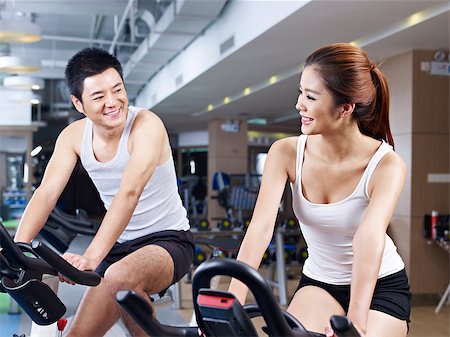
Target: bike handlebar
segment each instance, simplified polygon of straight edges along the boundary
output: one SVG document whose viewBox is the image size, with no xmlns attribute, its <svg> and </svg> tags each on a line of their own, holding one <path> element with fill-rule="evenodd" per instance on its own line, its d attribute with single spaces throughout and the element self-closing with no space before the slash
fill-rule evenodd
<svg viewBox="0 0 450 337">
<path fill-rule="evenodd" d="M 253 294 L 260 309 L 263 315 L 269 330 L 273 333 L 273 336 L 309 336 L 305 330 L 294 333 L 292 328 L 288 325 L 269 286 L 262 276 L 254 269 L 239 261 L 227 258 L 210 260 L 203 263 L 199 266 L 194 274 L 192 281 L 192 291 L 194 300 L 198 297 L 200 288 L 209 288 L 211 279 L 217 275 L 229 276 L 237 279 L 247 285 Z M 197 306 L 195 308 L 197 320 L 201 315 Z M 200 320 L 199 325 L 201 329 L 202 322 Z"/>
<path fill-rule="evenodd" d="M 68 278 L 78 284 L 90 286 L 95 286 L 99 284 L 101 280 L 100 275 L 92 271 L 81 271 L 74 267 L 60 256 L 43 243 L 39 241 L 33 241 L 31 245 L 32 249 L 50 265 L 56 270 L 60 273 Z"/>
<path fill-rule="evenodd" d="M 60 273 L 75 282 L 82 285 L 95 286 L 100 283 L 101 277 L 97 273 L 90 271 L 82 271 L 75 268 L 60 256 L 43 243 L 39 241 L 34 241 L 29 245 L 25 243 L 15 243 L 3 225 L 0 222 L 0 247 L 2 247 L 1 254 L 8 263 L 8 266 L 1 267 L 10 267 L 10 272 L 17 272 L 22 269 L 28 275 L 25 279 L 40 278 L 43 274 L 56 275 Z M 25 255 L 24 252 L 28 252 L 36 256 L 32 258 Z M 4 273 L 7 274 L 6 268 Z"/>
</svg>

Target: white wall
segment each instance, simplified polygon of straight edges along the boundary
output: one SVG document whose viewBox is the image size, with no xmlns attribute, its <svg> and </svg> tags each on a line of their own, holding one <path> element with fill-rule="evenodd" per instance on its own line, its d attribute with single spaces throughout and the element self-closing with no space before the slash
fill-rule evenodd
<svg viewBox="0 0 450 337">
<path fill-rule="evenodd" d="M 178 145 L 179 147 L 200 146 L 208 146 L 209 141 L 208 138 L 208 131 L 198 131 L 196 132 L 184 132 L 179 134 L 178 141 Z"/>
<path fill-rule="evenodd" d="M 0 87 L 0 125 L 30 125 L 32 121 L 32 106 L 30 100 L 32 95 L 32 91 L 20 90 L 16 90 L 8 89 Z"/>
</svg>

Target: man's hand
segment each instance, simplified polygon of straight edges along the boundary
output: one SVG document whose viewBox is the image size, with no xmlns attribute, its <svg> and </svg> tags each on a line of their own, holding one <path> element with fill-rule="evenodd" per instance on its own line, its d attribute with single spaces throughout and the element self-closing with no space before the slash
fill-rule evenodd
<svg viewBox="0 0 450 337">
<path fill-rule="evenodd" d="M 65 253 L 62 257 L 69 263 L 74 267 L 81 271 L 90 270 L 95 270 L 97 266 L 95 262 L 90 260 L 84 256 L 82 255 L 71 253 Z M 65 282 L 73 285 L 76 283 L 59 273 L 58 276 L 61 282 Z"/>
</svg>

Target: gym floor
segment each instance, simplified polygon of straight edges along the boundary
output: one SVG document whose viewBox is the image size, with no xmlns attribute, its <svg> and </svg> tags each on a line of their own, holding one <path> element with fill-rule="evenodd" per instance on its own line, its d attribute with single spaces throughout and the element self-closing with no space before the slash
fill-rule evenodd
<svg viewBox="0 0 450 337">
<path fill-rule="evenodd" d="M 436 306 L 413 306 L 409 335 L 409 337 L 450 337 L 450 313 L 448 305 L 444 305 L 439 313 L 434 312 Z M 166 306 L 157 308 L 157 316 L 160 321 L 168 324 L 181 325 L 188 324 L 192 317 L 192 300 L 191 287 L 190 283 L 186 282 L 186 277 L 180 281 L 181 287 L 182 309 L 176 309 L 172 306 Z M 0 314 L 0 337 L 11 337 L 13 333 L 29 333 L 31 321 L 25 314 L 17 315 Z M 60 286 L 60 297 L 67 307 L 67 315 L 73 314 L 84 290 L 82 286 L 71 286 L 64 284 Z M 86 239 L 82 237 L 78 237 L 71 246 L 70 251 L 74 252 L 83 250 L 87 243 Z M 124 336 L 121 325 L 117 324 L 107 336 L 115 337 Z M 298 281 L 293 279 L 288 281 L 288 296 L 292 296 L 297 286 Z M 220 277 L 219 289 L 224 290 L 228 289 L 229 277 Z M 289 271 L 289 275 L 299 275 L 300 271 L 300 265 L 293 265 Z M 260 327 L 263 323 L 261 319 L 254 320 L 255 326 Z M 254 299 L 250 293 L 246 303 L 254 303 Z M 261 273 L 267 273 L 267 269 L 262 268 Z"/>
</svg>

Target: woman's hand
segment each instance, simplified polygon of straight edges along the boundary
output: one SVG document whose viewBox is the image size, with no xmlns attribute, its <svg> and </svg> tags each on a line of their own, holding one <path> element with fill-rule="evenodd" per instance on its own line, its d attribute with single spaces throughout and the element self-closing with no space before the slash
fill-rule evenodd
<svg viewBox="0 0 450 337">
<path fill-rule="evenodd" d="M 326 328 L 325 326 L 325 333 L 326 337 L 336 337 L 336 336 L 332 328 L 327 326 Z"/>
<path fill-rule="evenodd" d="M 330 326 L 326 326 L 324 332 L 326 336 L 327 337 L 338 337 Z M 355 328 L 358 332 L 360 336 L 361 337 L 365 337 L 366 335 L 366 333 L 361 331 L 363 330 L 359 328 L 352 323 L 353 324 Z"/>
</svg>

